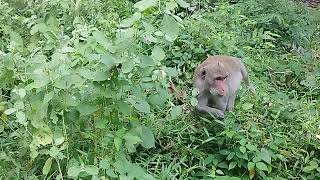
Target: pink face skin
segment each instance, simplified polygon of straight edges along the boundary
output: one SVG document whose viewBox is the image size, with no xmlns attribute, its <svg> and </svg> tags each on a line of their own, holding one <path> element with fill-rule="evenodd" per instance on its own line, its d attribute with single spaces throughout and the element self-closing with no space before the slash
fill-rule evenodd
<svg viewBox="0 0 320 180">
<path fill-rule="evenodd" d="M 215 87 L 217 90 L 219 95 L 224 96 L 226 96 L 226 90 L 227 86 L 226 83 L 226 78 L 218 77 L 220 78 L 216 78 L 214 81 L 214 84 L 217 86 Z"/>
</svg>

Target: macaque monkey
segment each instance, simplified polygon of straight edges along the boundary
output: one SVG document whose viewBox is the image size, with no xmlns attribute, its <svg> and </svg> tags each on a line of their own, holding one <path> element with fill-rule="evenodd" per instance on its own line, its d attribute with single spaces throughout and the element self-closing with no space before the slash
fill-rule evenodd
<svg viewBox="0 0 320 180">
<path fill-rule="evenodd" d="M 199 90 L 199 93 L 197 97 L 198 103 L 196 107 L 197 111 L 202 114 L 211 113 L 216 116 L 220 118 L 224 118 L 225 111 L 232 111 L 234 108 L 236 93 L 240 86 L 241 80 L 243 80 L 253 94 L 255 94 L 255 90 L 254 86 L 250 83 L 249 79 L 248 74 L 243 64 L 240 59 L 234 57 L 228 56 L 210 56 L 197 67 L 194 73 L 193 80 L 193 86 Z"/>
</svg>

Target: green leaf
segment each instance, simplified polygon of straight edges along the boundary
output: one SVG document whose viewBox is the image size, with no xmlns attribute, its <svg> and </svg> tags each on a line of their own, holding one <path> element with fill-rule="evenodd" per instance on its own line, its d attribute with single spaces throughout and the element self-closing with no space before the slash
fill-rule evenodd
<svg viewBox="0 0 320 180">
<path fill-rule="evenodd" d="M 53 98 L 54 94 L 54 93 L 52 90 L 50 93 L 46 94 L 44 98 L 43 103 L 47 103 Z"/>
<path fill-rule="evenodd" d="M 118 152 L 120 150 L 122 143 L 122 139 L 118 138 L 115 138 L 114 140 L 114 144 Z"/>
<path fill-rule="evenodd" d="M 142 125 L 141 138 L 142 142 L 141 143 L 142 146 L 147 149 L 155 147 L 155 138 L 153 133 L 151 129 L 147 127 L 143 126 Z"/>
<path fill-rule="evenodd" d="M 129 61 L 122 63 L 122 65 L 121 69 L 122 73 L 126 73 L 124 74 L 129 73 L 133 70 L 133 69 L 135 65 L 133 61 Z"/>
<path fill-rule="evenodd" d="M 142 142 L 142 140 L 137 136 L 133 135 L 130 133 L 126 133 L 123 138 L 124 138 L 126 142 L 132 144 L 136 144 Z"/>
<path fill-rule="evenodd" d="M 126 19 L 122 20 L 121 24 L 120 22 L 120 27 L 127 28 L 127 27 L 131 27 L 136 21 L 140 20 L 141 16 L 141 13 L 139 12 L 135 12 L 132 16 Z"/>
<path fill-rule="evenodd" d="M 239 150 L 240 148 L 240 152 L 242 152 L 244 154 L 246 152 L 246 148 L 244 146 L 240 146 Z"/>
<path fill-rule="evenodd" d="M 27 122 L 25 113 L 21 111 L 18 111 L 16 114 L 17 122 L 25 126 L 27 125 Z"/>
<path fill-rule="evenodd" d="M 139 11 L 143 11 L 149 8 L 157 5 L 157 0 L 142 0 L 134 4 L 134 7 L 139 9 Z"/>
<path fill-rule="evenodd" d="M 44 126 L 40 129 L 39 129 L 33 133 L 34 138 L 37 140 L 40 145 L 46 145 L 51 144 L 53 140 L 53 136 L 51 131 L 49 127 L 46 124 L 45 128 Z"/>
<path fill-rule="evenodd" d="M 89 174 L 93 176 L 94 176 L 98 175 L 99 169 L 95 166 L 92 165 L 88 165 L 84 167 L 84 170 Z"/>
<path fill-rule="evenodd" d="M 248 143 L 247 145 L 246 143 L 246 148 L 251 151 L 256 151 L 257 149 L 258 148 L 254 145 Z"/>
<path fill-rule="evenodd" d="M 261 148 L 261 153 L 260 151 L 261 155 L 260 153 L 261 157 L 261 159 L 265 161 L 266 163 L 271 164 L 271 154 L 267 149 L 263 148 Z"/>
<path fill-rule="evenodd" d="M 229 170 L 233 169 L 237 164 L 237 162 L 233 161 L 229 164 Z"/>
<path fill-rule="evenodd" d="M 182 8 L 186 8 L 190 7 L 190 4 L 188 3 L 183 0 L 176 0 L 176 1 Z"/>
<path fill-rule="evenodd" d="M 248 170 L 253 170 L 255 166 L 255 163 L 251 162 L 249 162 L 247 166 Z"/>
<path fill-rule="evenodd" d="M 244 110 L 248 110 L 253 108 L 253 104 L 251 103 L 244 103 L 242 106 L 243 111 Z"/>
<path fill-rule="evenodd" d="M 232 152 L 227 156 L 227 160 L 230 161 L 232 159 L 234 159 L 232 158 L 236 155 L 234 154 L 236 153 Z"/>
<path fill-rule="evenodd" d="M 81 167 L 79 166 L 73 166 L 69 168 L 67 174 L 68 172 L 68 176 L 76 178 L 77 176 L 78 178 L 78 176 L 81 171 Z"/>
<path fill-rule="evenodd" d="M 6 110 L 3 112 L 7 115 L 9 115 L 17 111 L 17 109 L 13 108 L 11 108 Z"/>
<path fill-rule="evenodd" d="M 84 116 L 92 114 L 96 111 L 97 111 L 97 107 L 96 106 L 85 103 L 82 103 L 77 106 L 77 110 L 80 112 L 81 116 Z"/>
<path fill-rule="evenodd" d="M 102 159 L 99 164 L 99 166 L 101 169 L 105 169 L 105 170 L 110 168 L 110 164 L 107 159 Z"/>
<path fill-rule="evenodd" d="M 268 169 L 267 165 L 262 162 L 257 162 L 256 165 L 257 169 L 264 171 L 268 171 Z"/>
<path fill-rule="evenodd" d="M 170 113 L 171 111 L 171 116 L 172 118 L 176 118 L 182 113 L 182 109 L 181 106 L 174 106 L 174 108 L 173 106 L 171 110 Z"/>
<path fill-rule="evenodd" d="M 152 49 L 152 54 L 151 56 L 154 60 L 159 62 L 160 61 L 164 59 L 165 58 L 165 54 L 164 50 L 160 47 L 159 46 L 155 46 L 153 50 Z"/>
<path fill-rule="evenodd" d="M 20 98 L 24 98 L 26 94 L 26 90 L 24 89 L 14 89 L 13 92 L 15 92 L 18 96 L 19 94 Z"/>
<path fill-rule="evenodd" d="M 191 100 L 191 104 L 193 107 L 197 106 L 198 103 L 197 98 L 192 97 Z"/>
<path fill-rule="evenodd" d="M 178 37 L 179 31 L 179 26 L 176 20 L 172 17 L 168 15 L 165 15 L 162 22 L 161 30 L 164 34 L 165 35 L 165 39 L 171 42 L 172 42 Z"/>
<path fill-rule="evenodd" d="M 166 67 L 165 69 L 165 73 L 166 72 L 168 76 L 173 77 L 177 77 L 179 74 L 178 70 L 175 68 L 170 67 Z"/>
<path fill-rule="evenodd" d="M 303 168 L 304 173 L 305 172 L 309 172 L 315 169 L 317 169 L 313 166 L 307 166 Z"/>
<path fill-rule="evenodd" d="M 0 124 L 0 132 L 1 134 L 4 130 L 4 126 Z"/>
<path fill-rule="evenodd" d="M 101 62 L 106 65 L 106 66 L 110 68 L 113 67 L 114 63 L 115 65 L 115 60 L 113 56 L 111 54 L 107 53 L 105 54 L 101 57 L 100 62 Z"/>
<path fill-rule="evenodd" d="M 147 101 L 143 100 L 137 100 L 136 103 L 133 104 L 134 107 L 138 110 L 143 113 L 147 113 L 146 114 L 150 113 L 150 107 Z"/>
<path fill-rule="evenodd" d="M 51 157 L 47 159 L 44 166 L 43 165 L 42 173 L 45 175 L 47 175 L 49 172 L 51 168 L 52 162 L 52 158 Z"/>
<path fill-rule="evenodd" d="M 217 171 L 216 169 L 216 173 L 220 175 L 224 175 L 223 171 L 218 169 Z"/>
<path fill-rule="evenodd" d="M 60 151 L 59 150 L 56 146 L 52 146 L 49 151 L 49 155 L 54 158 L 57 158 L 59 154 Z"/>
</svg>

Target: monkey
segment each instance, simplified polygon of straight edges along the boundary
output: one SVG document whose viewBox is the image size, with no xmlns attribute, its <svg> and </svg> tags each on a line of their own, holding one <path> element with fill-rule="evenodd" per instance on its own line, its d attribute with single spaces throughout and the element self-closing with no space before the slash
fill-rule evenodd
<svg viewBox="0 0 320 180">
<path fill-rule="evenodd" d="M 229 56 L 218 55 L 214 56 L 210 56 L 199 65 L 195 70 L 193 77 L 193 87 L 198 89 L 200 93 L 196 96 L 198 103 L 195 108 L 198 113 L 202 114 L 206 114 L 211 113 L 219 118 L 224 118 L 224 113 L 227 111 L 233 111 L 236 95 L 236 93 L 240 86 L 241 81 L 242 79 L 249 89 L 253 94 L 256 94 L 255 87 L 251 83 L 248 76 L 248 73 L 244 65 L 240 59 L 235 57 Z"/>
</svg>

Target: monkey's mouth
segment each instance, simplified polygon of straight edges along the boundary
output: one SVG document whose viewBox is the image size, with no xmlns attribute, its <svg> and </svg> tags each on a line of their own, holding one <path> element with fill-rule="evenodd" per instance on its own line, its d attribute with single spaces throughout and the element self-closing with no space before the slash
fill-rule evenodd
<svg viewBox="0 0 320 180">
<path fill-rule="evenodd" d="M 215 96 L 219 95 L 218 91 L 214 88 L 210 88 L 209 90 L 210 94 L 214 95 Z"/>
</svg>

